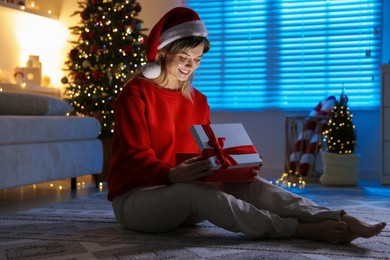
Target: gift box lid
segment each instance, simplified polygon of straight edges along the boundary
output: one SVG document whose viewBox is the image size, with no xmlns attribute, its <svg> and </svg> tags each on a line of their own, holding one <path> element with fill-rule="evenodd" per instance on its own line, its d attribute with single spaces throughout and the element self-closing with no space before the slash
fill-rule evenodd
<svg viewBox="0 0 390 260">
<path fill-rule="evenodd" d="M 203 157 L 208 158 L 213 166 L 212 170 L 216 170 L 226 168 L 238 168 L 252 166 L 257 166 L 262 164 L 262 161 L 244 127 L 241 123 L 232 123 L 228 124 L 192 125 L 191 132 L 202 153 Z"/>
</svg>

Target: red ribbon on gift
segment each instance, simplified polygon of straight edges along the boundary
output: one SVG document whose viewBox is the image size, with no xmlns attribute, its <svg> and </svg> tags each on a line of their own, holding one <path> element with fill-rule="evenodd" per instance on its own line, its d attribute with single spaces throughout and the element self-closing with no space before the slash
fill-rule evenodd
<svg viewBox="0 0 390 260">
<path fill-rule="evenodd" d="M 216 162 L 221 165 L 221 169 L 225 169 L 229 166 L 236 165 L 238 164 L 232 157 L 231 155 L 245 154 L 258 153 L 253 145 L 247 145 L 224 148 L 224 143 L 226 138 L 222 137 L 216 138 L 216 137 L 210 125 L 202 125 L 202 127 L 209 139 L 208 143 L 213 149 L 206 148 L 202 152 L 202 156 L 206 159 L 213 156 L 216 156 Z"/>
</svg>

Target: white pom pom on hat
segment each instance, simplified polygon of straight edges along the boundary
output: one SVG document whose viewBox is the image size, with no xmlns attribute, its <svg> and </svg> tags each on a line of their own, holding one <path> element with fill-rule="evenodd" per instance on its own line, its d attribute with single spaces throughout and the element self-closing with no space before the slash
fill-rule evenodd
<svg viewBox="0 0 390 260">
<path fill-rule="evenodd" d="M 142 73 L 145 77 L 150 79 L 157 78 L 161 73 L 161 69 L 160 65 L 156 63 L 157 54 L 159 50 L 176 40 L 183 38 L 192 36 L 207 37 L 208 33 L 204 23 L 200 19 L 197 13 L 192 9 L 184 7 L 176 7 L 171 10 L 162 17 L 153 28 L 147 39 L 146 48 L 146 55 L 149 62 L 142 67 Z"/>
<path fill-rule="evenodd" d="M 157 78 L 161 73 L 161 66 L 158 64 L 154 62 L 151 62 L 144 65 L 143 65 L 142 69 L 142 73 L 146 78 L 151 79 Z"/>
</svg>

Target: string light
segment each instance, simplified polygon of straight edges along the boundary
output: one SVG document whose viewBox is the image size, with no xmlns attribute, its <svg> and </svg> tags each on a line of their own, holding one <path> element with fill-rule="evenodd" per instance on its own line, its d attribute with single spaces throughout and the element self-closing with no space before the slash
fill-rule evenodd
<svg viewBox="0 0 390 260">
<path fill-rule="evenodd" d="M 301 189 L 305 188 L 306 184 L 306 182 L 303 177 L 293 178 L 291 178 L 291 174 L 284 172 L 279 179 L 278 178 L 275 182 L 276 185 L 287 188 L 297 188 Z M 296 174 L 298 174 L 297 172 Z"/>
</svg>

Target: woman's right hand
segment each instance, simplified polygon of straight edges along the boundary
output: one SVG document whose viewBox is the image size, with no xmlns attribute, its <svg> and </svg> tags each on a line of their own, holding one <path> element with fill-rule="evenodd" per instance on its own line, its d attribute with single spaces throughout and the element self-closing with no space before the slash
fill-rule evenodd
<svg viewBox="0 0 390 260">
<path fill-rule="evenodd" d="M 208 160 L 204 160 L 201 156 L 186 160 L 177 166 L 170 169 L 169 176 L 169 181 L 172 183 L 189 183 L 194 182 L 198 179 L 207 175 L 213 171 L 211 170 L 212 166 Z"/>
</svg>

